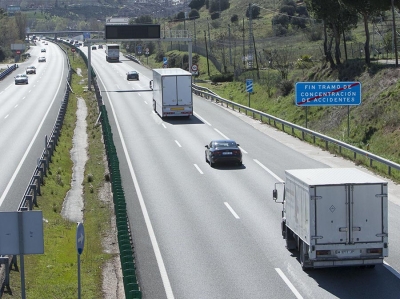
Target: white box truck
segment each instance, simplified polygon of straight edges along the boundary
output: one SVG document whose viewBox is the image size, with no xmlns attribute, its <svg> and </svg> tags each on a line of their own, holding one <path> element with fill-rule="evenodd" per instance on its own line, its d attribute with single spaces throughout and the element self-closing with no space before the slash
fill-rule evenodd
<svg viewBox="0 0 400 299">
<path fill-rule="evenodd" d="M 155 112 L 159 114 L 162 118 L 174 116 L 188 116 L 193 115 L 192 77 L 191 73 L 179 68 L 164 68 L 162 69 L 153 69 L 153 80 L 150 81 L 150 88 L 153 89 L 153 108 Z"/>
<path fill-rule="evenodd" d="M 300 263 L 303 269 L 311 268 L 345 266 L 362 266 L 373 267 L 377 264 L 382 264 L 384 257 L 388 257 L 388 182 L 375 177 L 355 168 L 322 168 L 320 169 L 307 169 L 285 170 L 286 178 L 285 182 L 276 183 L 273 192 L 273 199 L 277 202 L 283 203 L 281 230 L 288 250 L 298 250 Z"/>
</svg>

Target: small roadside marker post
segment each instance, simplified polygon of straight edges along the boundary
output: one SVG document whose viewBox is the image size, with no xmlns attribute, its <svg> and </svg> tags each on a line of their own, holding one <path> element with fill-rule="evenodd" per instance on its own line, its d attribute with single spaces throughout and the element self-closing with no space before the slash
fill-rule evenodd
<svg viewBox="0 0 400 299">
<path fill-rule="evenodd" d="M 78 299 L 81 299 L 81 282 L 80 260 L 80 256 L 83 251 L 84 247 L 84 242 L 85 238 L 84 227 L 82 222 L 78 222 L 76 233 L 76 245 L 77 249 L 78 269 Z"/>
</svg>

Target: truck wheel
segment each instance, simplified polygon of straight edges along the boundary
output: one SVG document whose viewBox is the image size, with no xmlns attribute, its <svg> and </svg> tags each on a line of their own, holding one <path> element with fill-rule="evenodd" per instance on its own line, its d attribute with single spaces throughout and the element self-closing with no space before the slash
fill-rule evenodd
<svg viewBox="0 0 400 299">
<path fill-rule="evenodd" d="M 303 271 L 307 271 L 309 268 L 310 267 L 306 265 L 306 254 L 308 250 L 307 251 L 307 246 L 304 242 L 300 241 L 299 249 L 300 253 L 299 255 L 300 259 L 300 263 Z"/>
<path fill-rule="evenodd" d="M 296 241 L 293 235 L 293 233 L 285 224 L 286 236 L 286 246 L 289 251 L 296 249 Z"/>
</svg>

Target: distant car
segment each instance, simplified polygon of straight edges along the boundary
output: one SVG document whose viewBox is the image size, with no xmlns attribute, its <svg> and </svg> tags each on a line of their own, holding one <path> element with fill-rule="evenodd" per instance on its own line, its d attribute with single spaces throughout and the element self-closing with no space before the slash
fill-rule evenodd
<svg viewBox="0 0 400 299">
<path fill-rule="evenodd" d="M 46 50 L 47 49 L 43 48 L 42 47 L 41 52 L 46 52 Z"/>
<path fill-rule="evenodd" d="M 46 62 L 46 57 L 39 57 L 38 60 L 38 62 Z"/>
<path fill-rule="evenodd" d="M 103 45 L 99 45 L 98 47 L 99 49 L 103 49 Z"/>
<path fill-rule="evenodd" d="M 20 74 L 15 77 L 15 85 L 20 84 L 28 84 L 28 76 L 25 74 Z"/>
<path fill-rule="evenodd" d="M 97 50 L 97 47 L 96 46 L 92 46 L 91 49 L 93 50 Z"/>
<path fill-rule="evenodd" d="M 212 140 L 209 144 L 204 147 L 206 147 L 205 152 L 205 159 L 207 163 L 209 163 L 212 168 L 216 163 L 221 163 L 232 162 L 242 166 L 242 153 L 240 149 L 238 144 L 233 140 Z"/>
<path fill-rule="evenodd" d="M 136 71 L 129 71 L 127 74 L 127 80 L 139 80 L 139 73 Z"/>
<path fill-rule="evenodd" d="M 36 74 L 36 67 L 32 66 L 28 67 L 27 66 L 26 73 L 27 74 Z"/>
</svg>

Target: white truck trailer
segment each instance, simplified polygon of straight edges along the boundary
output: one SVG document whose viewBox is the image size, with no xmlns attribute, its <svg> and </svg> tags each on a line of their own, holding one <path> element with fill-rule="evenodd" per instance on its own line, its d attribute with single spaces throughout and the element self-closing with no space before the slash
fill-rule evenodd
<svg viewBox="0 0 400 299">
<path fill-rule="evenodd" d="M 281 229 L 288 250 L 298 250 L 300 263 L 303 269 L 323 267 L 350 266 L 362 266 L 373 267 L 377 264 L 382 264 L 384 257 L 388 257 L 388 185 L 386 181 L 375 177 L 355 168 L 324 168 L 320 169 L 301 169 L 285 171 L 286 182 L 276 183 L 273 192 L 273 199 L 283 204 Z"/>
<path fill-rule="evenodd" d="M 162 69 L 153 69 L 153 80 L 150 81 L 150 88 L 153 89 L 153 108 L 155 112 L 159 114 L 162 118 L 174 116 L 188 116 L 193 115 L 192 77 L 191 73 L 179 68 L 164 68 Z"/>
</svg>

